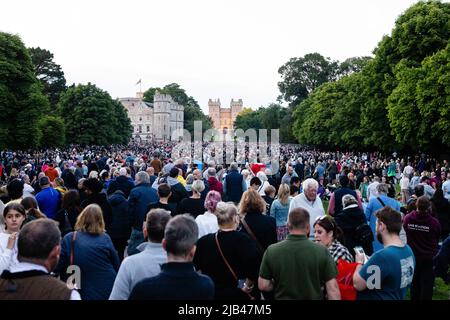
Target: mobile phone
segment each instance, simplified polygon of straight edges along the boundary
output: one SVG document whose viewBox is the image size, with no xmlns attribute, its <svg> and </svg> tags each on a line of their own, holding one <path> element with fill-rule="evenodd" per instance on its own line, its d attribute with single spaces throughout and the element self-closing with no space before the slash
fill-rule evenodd
<svg viewBox="0 0 450 320">
<path fill-rule="evenodd" d="M 355 253 L 360 254 L 364 256 L 363 264 L 364 264 L 368 261 L 368 257 L 365 253 L 363 248 L 360 246 L 356 246 L 358 247 L 354 247 L 354 249 Z"/>
</svg>

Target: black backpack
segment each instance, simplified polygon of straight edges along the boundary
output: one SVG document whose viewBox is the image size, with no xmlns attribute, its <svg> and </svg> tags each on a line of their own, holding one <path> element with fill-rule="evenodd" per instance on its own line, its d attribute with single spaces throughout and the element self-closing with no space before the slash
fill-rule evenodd
<svg viewBox="0 0 450 320">
<path fill-rule="evenodd" d="M 372 243 L 374 241 L 374 237 L 371 228 L 367 223 L 360 224 L 355 230 L 354 236 L 354 240 L 359 244 L 363 245 Z"/>
</svg>

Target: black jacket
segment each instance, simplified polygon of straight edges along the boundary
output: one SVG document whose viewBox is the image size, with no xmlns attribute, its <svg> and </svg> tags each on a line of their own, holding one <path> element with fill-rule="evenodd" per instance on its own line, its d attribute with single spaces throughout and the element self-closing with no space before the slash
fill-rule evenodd
<svg viewBox="0 0 450 320">
<path fill-rule="evenodd" d="M 111 181 L 109 185 L 107 190 L 107 194 L 109 195 L 113 194 L 116 190 L 121 190 L 124 194 L 126 199 L 127 198 L 128 198 L 130 194 L 131 190 L 134 186 L 134 184 L 125 176 L 118 176 L 117 178 Z"/>
<path fill-rule="evenodd" d="M 366 254 L 371 255 L 373 251 L 372 245 L 364 245 L 358 242 L 355 238 L 355 232 L 356 228 L 362 224 L 367 223 L 367 221 L 363 211 L 356 205 L 356 207 L 348 208 L 340 211 L 334 215 L 337 226 L 341 228 L 344 234 L 344 240 L 342 243 L 353 255 L 355 250 L 353 250 L 355 246 L 362 246 Z"/>
<path fill-rule="evenodd" d="M 128 212 L 128 202 L 121 190 L 116 190 L 108 199 L 112 209 L 112 223 L 111 228 L 109 234 L 112 239 L 118 239 L 129 238 L 131 233 L 131 219 Z"/>
<path fill-rule="evenodd" d="M 87 197 L 81 204 L 81 206 L 83 209 L 89 205 L 92 204 L 96 204 L 100 206 L 102 210 L 106 230 L 109 233 L 111 227 L 112 219 L 112 210 L 110 205 L 107 199 L 106 194 L 102 193 L 98 193 L 96 194 L 92 194 Z"/>
</svg>

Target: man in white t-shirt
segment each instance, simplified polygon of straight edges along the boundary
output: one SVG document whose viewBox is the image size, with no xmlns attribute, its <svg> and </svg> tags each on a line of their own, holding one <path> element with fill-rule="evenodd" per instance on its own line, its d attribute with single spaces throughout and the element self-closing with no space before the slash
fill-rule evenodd
<svg viewBox="0 0 450 320">
<path fill-rule="evenodd" d="M 367 196 L 369 200 L 369 202 L 371 198 L 375 198 L 379 197 L 379 193 L 377 189 L 377 187 L 380 183 L 380 178 L 376 176 L 375 175 L 373 182 L 369 184 L 367 191 Z"/>
<path fill-rule="evenodd" d="M 304 181 L 302 185 L 304 192 L 298 195 L 293 198 L 290 204 L 289 211 L 299 207 L 303 208 L 309 212 L 310 218 L 310 230 L 314 230 L 313 226 L 317 218 L 318 218 L 326 214 L 321 200 L 317 195 L 318 187 L 318 183 L 315 179 L 309 178 Z M 314 236 L 313 232 L 309 236 L 311 240 Z"/>
<path fill-rule="evenodd" d="M 408 202 L 409 198 L 409 179 L 408 175 L 404 174 L 402 174 L 402 178 L 400 180 L 401 195 L 401 199 L 402 203 L 406 204 Z"/>
</svg>

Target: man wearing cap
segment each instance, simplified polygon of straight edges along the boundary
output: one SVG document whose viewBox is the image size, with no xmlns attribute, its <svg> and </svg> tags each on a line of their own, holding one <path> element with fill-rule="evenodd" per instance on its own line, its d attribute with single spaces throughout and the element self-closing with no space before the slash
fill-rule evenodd
<svg viewBox="0 0 450 320">
<path fill-rule="evenodd" d="M 36 195 L 36 199 L 38 203 L 40 210 L 49 218 L 54 219 L 58 210 L 60 206 L 61 200 L 61 194 L 50 185 L 50 179 L 46 176 L 44 176 L 39 179 L 39 184 L 42 190 Z"/>
</svg>

